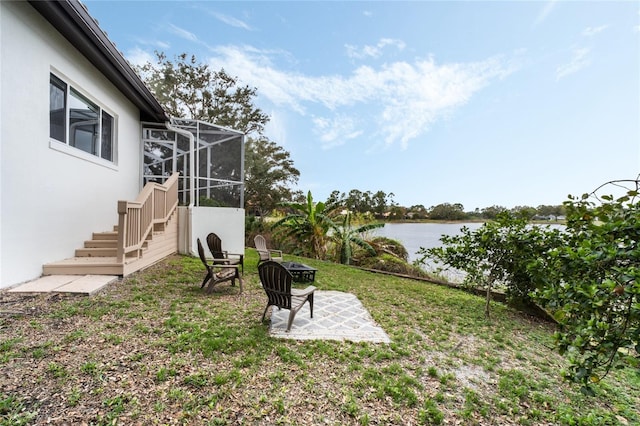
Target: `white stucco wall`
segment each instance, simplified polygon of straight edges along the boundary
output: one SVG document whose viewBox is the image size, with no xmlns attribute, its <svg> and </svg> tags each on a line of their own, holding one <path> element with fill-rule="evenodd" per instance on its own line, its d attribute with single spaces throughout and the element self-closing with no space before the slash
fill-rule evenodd
<svg viewBox="0 0 640 426">
<path fill-rule="evenodd" d="M 117 199 L 134 200 L 141 188 L 141 158 L 139 110 L 60 35 L 26 2 L 2 2 L 0 6 L 0 210 L 0 289 L 41 276 L 43 263 L 71 257 L 94 232 L 111 230 L 117 222 Z M 117 164 L 100 163 L 98 159 L 73 148 L 59 150 L 60 144 L 49 140 L 49 77 L 52 70 L 95 102 L 116 116 Z"/>
<path fill-rule="evenodd" d="M 199 237 L 208 255 L 209 251 L 206 248 L 206 238 L 208 234 L 212 232 L 217 234 L 222 241 L 222 249 L 230 253 L 244 254 L 245 225 L 244 221 L 245 217 L 245 210 L 238 208 L 200 207 L 193 207 L 186 213 L 191 215 L 190 249 L 187 249 L 187 253 L 197 256 L 197 239 Z"/>
</svg>

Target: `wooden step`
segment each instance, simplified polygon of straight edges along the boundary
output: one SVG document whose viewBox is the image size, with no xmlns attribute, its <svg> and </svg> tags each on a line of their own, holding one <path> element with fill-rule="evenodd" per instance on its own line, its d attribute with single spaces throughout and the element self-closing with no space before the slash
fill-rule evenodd
<svg viewBox="0 0 640 426">
<path fill-rule="evenodd" d="M 117 242 L 118 237 L 118 233 L 115 231 L 112 231 L 108 232 L 103 232 L 93 233 L 92 236 L 92 240 L 116 240 Z"/>
<path fill-rule="evenodd" d="M 90 240 L 84 242 L 84 248 L 116 248 L 117 246 L 117 240 Z"/>
<path fill-rule="evenodd" d="M 99 248 L 93 247 L 95 248 L 87 248 L 77 249 L 75 252 L 75 257 L 116 257 L 117 253 L 117 248 L 103 247 Z"/>
<path fill-rule="evenodd" d="M 114 227 L 114 231 L 93 233 L 92 239 L 84 242 L 84 248 L 76 250 L 75 257 L 43 265 L 43 275 L 118 275 L 123 276 L 145 268 L 176 252 L 178 235 L 177 216 L 175 212 L 166 224 L 154 228 L 142 245 L 141 249 L 127 254 L 124 262 L 117 262 L 117 241 L 118 237 L 117 226 Z"/>
<path fill-rule="evenodd" d="M 123 275 L 124 264 L 118 263 L 116 257 L 75 257 L 43 265 L 43 274 L 46 275 L 99 275 Z"/>
</svg>

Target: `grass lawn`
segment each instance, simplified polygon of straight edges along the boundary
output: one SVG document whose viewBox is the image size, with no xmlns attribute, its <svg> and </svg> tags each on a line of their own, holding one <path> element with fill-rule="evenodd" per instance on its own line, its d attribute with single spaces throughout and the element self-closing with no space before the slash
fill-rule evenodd
<svg viewBox="0 0 640 426">
<path fill-rule="evenodd" d="M 268 336 L 268 324 L 259 322 L 266 300 L 256 273 L 257 256 L 254 250 L 246 249 L 244 294 L 223 283 L 209 296 L 199 289 L 205 271 L 197 258 L 175 256 L 127 278 L 92 297 L 53 295 L 17 296 L 0 291 L 0 425 L 41 424 L 187 424 L 414 425 L 418 424 L 509 425 L 625 425 L 640 424 L 640 377 L 632 370 L 615 371 L 596 387 L 596 397 L 584 397 L 577 386 L 562 381 L 561 372 L 565 362 L 552 348 L 553 325 L 522 315 L 496 303 L 491 321 L 484 319 L 484 298 L 436 285 L 367 272 L 340 265 L 287 256 L 287 260 L 300 260 L 318 269 L 316 286 L 321 290 L 337 290 L 354 293 L 391 338 L 392 344 L 278 340 Z"/>
</svg>

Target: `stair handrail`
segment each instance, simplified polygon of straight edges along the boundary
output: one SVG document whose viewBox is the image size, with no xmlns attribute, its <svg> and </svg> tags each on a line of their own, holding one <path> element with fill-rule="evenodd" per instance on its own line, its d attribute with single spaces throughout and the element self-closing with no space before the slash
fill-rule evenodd
<svg viewBox="0 0 640 426">
<path fill-rule="evenodd" d="M 178 203 L 178 183 L 179 173 L 175 172 L 162 184 L 151 182 L 146 184 L 135 201 L 118 201 L 118 233 L 117 262 L 124 262 L 125 256 L 129 253 L 141 249 L 141 248 L 156 224 L 166 223 L 173 213 Z"/>
</svg>

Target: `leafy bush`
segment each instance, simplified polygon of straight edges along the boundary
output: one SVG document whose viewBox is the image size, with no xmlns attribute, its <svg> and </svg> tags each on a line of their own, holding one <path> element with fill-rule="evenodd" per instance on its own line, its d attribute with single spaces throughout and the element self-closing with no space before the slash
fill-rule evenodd
<svg viewBox="0 0 640 426">
<path fill-rule="evenodd" d="M 386 253 L 373 257 L 368 257 L 360 259 L 358 266 L 365 268 L 394 273 L 418 277 L 428 277 L 429 275 L 423 270 L 406 262 L 398 257 Z"/>
<path fill-rule="evenodd" d="M 390 254 L 399 258 L 406 262 L 408 259 L 408 252 L 400 241 L 385 237 L 374 237 L 370 242 L 376 251 L 378 255 L 385 253 Z"/>
<path fill-rule="evenodd" d="M 425 264 L 427 259 L 466 272 L 463 284 L 472 287 L 480 287 L 487 289 L 487 301 L 485 313 L 489 317 L 489 303 L 490 293 L 495 287 L 505 291 L 509 305 L 525 310 L 536 307 L 529 294 L 539 286 L 528 270 L 528 265 L 552 249 L 562 244 L 563 236 L 558 229 L 530 225 L 524 217 L 519 217 L 507 212 L 500 212 L 494 221 L 486 223 L 474 232 L 463 226 L 461 234 L 451 236 L 445 235 L 441 236 L 442 247 L 426 249 L 422 248 L 417 253 L 423 257 L 418 259 L 417 264 Z"/>
<path fill-rule="evenodd" d="M 489 291 L 496 285 L 504 287 L 510 303 L 525 307 L 537 302 L 553 315 L 561 327 L 555 334 L 556 346 L 569 360 L 569 367 L 565 374 L 565 378 L 582 383 L 583 393 L 594 394 L 590 385 L 601 380 L 613 368 L 632 366 L 640 372 L 640 207 L 639 193 L 640 180 L 609 182 L 619 187 L 621 182 L 632 182 L 636 189 L 619 198 L 586 194 L 579 199 L 572 197 L 565 203 L 567 222 L 565 231 L 528 225 L 525 219 L 502 212 L 495 222 L 490 222 L 473 232 L 463 227 L 462 235 L 441 237 L 444 247 L 420 250 L 421 262 L 429 258 L 466 272 L 465 282 L 470 285 L 483 285 L 487 290 L 487 302 L 485 310 L 488 316 Z"/>
<path fill-rule="evenodd" d="M 546 256 L 540 258 L 530 269 L 544 285 L 535 295 L 536 299 L 550 309 L 561 327 L 555 336 L 557 345 L 562 353 L 568 356 L 571 365 L 565 377 L 583 384 L 583 391 L 591 394 L 590 383 L 599 381 L 614 366 L 621 367 L 628 363 L 640 369 L 640 204 L 637 191 L 633 190 L 616 200 L 611 196 L 602 197 L 604 202 L 596 204 L 585 194 L 580 200 L 572 198 L 566 202 L 568 238 L 565 245 L 557 247 Z"/>
</svg>

